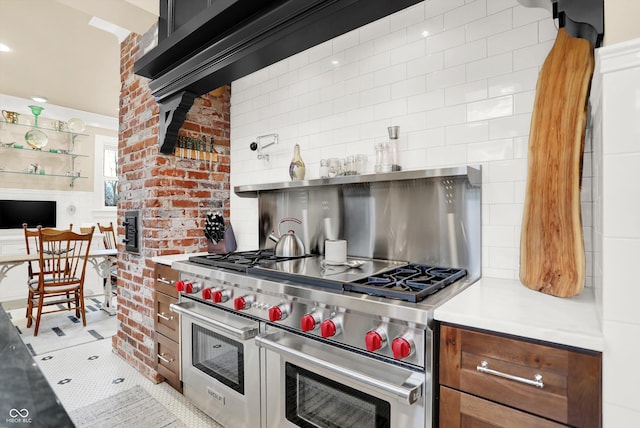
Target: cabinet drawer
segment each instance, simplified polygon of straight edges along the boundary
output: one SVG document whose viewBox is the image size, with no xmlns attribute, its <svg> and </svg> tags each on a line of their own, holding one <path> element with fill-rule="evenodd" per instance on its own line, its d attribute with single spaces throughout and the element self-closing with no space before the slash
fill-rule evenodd
<svg viewBox="0 0 640 428">
<path fill-rule="evenodd" d="M 601 354 L 584 352 L 496 334 L 443 325 L 440 338 L 440 384 L 566 424 L 583 427 L 601 427 Z M 532 384 L 538 374 L 541 381 L 538 386 Z"/>
<path fill-rule="evenodd" d="M 157 371 L 164 377 L 166 381 L 181 392 L 182 392 L 180 370 L 180 349 L 179 344 L 165 337 L 160 334 L 156 333 L 156 343 Z"/>
<path fill-rule="evenodd" d="M 440 386 L 440 415 L 439 426 L 450 428 L 475 427 L 516 427 L 539 428 L 551 428 L 564 427 L 564 425 L 536 416 L 468 394 L 442 386 Z"/>
<path fill-rule="evenodd" d="M 172 303 L 177 303 L 178 299 L 159 293 L 156 294 L 155 315 L 155 330 L 178 343 L 179 341 L 179 314 L 170 311 L 169 305 Z"/>
<path fill-rule="evenodd" d="M 174 270 L 169 266 L 157 263 L 155 270 L 155 284 L 156 292 L 163 293 L 178 298 L 178 293 L 175 288 L 175 282 L 179 279 L 179 275 L 178 271 Z"/>
</svg>

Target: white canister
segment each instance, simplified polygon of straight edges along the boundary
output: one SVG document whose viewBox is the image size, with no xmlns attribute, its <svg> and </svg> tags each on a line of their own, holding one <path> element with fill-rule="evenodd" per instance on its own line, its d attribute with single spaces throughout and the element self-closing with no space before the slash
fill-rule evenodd
<svg viewBox="0 0 640 428">
<path fill-rule="evenodd" d="M 347 240 L 325 240 L 325 262 L 330 263 L 337 264 L 341 264 L 346 262 L 347 258 Z"/>
</svg>

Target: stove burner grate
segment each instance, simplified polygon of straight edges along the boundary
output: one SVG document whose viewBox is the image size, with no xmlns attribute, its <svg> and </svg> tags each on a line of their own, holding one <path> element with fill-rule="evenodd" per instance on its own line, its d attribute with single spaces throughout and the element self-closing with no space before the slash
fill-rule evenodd
<svg viewBox="0 0 640 428">
<path fill-rule="evenodd" d="M 189 262 L 210 267 L 215 267 L 226 268 L 242 272 L 247 272 L 248 268 L 278 261 L 284 261 L 292 259 L 291 257 L 276 256 L 272 249 L 255 250 L 234 252 L 223 254 L 212 254 L 197 256 L 193 256 L 189 258 Z"/>
<path fill-rule="evenodd" d="M 465 276 L 467 272 L 463 269 L 445 268 L 411 264 L 374 276 L 343 284 L 344 290 L 397 299 L 413 302 L 418 302 Z"/>
</svg>

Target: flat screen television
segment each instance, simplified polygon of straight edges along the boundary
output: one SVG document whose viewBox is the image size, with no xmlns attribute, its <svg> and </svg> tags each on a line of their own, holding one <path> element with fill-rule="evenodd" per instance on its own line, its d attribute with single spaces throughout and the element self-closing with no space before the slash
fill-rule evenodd
<svg viewBox="0 0 640 428">
<path fill-rule="evenodd" d="M 0 200 L 0 229 L 9 229 L 22 228 L 22 224 L 25 223 L 31 228 L 40 225 L 44 227 L 56 227 L 56 201 L 9 200 Z"/>
</svg>

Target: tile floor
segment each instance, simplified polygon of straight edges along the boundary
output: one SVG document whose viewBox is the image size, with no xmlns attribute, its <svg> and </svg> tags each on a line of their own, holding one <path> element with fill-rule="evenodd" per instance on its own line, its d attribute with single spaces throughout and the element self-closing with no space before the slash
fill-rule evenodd
<svg viewBox="0 0 640 428">
<path fill-rule="evenodd" d="M 155 384 L 143 376 L 130 364 L 113 352 L 111 338 L 106 336 L 104 339 L 77 345 L 39 355 L 33 357 L 55 392 L 62 404 L 68 412 L 91 404 L 110 396 L 139 385 L 189 427 L 222 427 L 186 400 L 183 395 L 174 390 L 166 383 Z M 117 317 L 110 317 L 115 324 Z"/>
</svg>

